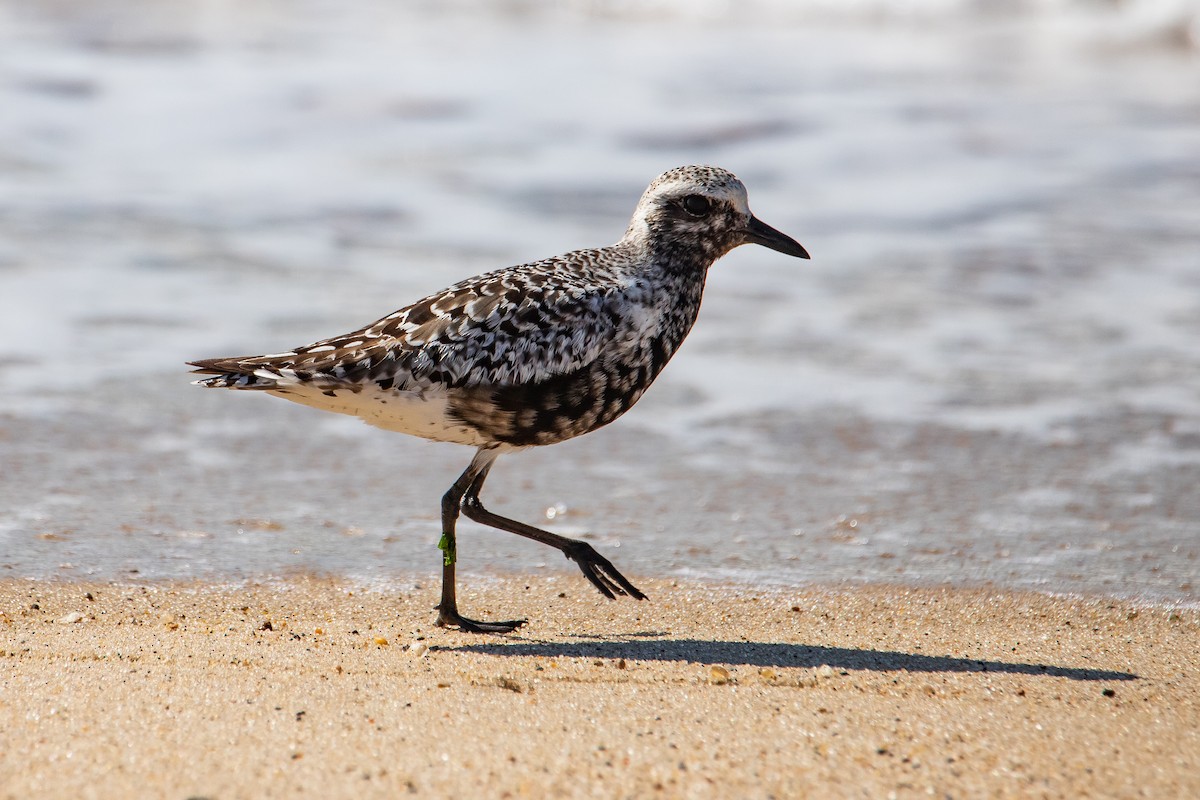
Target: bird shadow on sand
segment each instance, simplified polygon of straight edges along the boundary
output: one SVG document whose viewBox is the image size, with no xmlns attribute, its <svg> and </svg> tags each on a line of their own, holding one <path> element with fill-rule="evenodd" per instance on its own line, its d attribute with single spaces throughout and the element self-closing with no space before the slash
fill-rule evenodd
<svg viewBox="0 0 1200 800">
<path fill-rule="evenodd" d="M 481 643 L 458 646 L 438 646 L 439 651 L 475 653 L 496 656 L 619 659 L 708 663 L 783 668 L 812 668 L 824 665 L 851 671 L 950 673 L 992 673 L 1055 677 L 1081 681 L 1137 680 L 1139 675 L 1125 672 L 1044 664 L 997 661 L 863 649 L 853 649 L 780 643 L 683 639 L 668 640 L 656 639 L 628 640 L 597 639 L 565 642 L 516 641 L 509 643 Z"/>
</svg>

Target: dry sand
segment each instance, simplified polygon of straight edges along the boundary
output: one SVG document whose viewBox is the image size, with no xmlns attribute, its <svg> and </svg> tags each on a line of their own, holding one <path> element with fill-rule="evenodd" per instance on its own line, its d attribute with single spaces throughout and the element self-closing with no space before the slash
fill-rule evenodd
<svg viewBox="0 0 1200 800">
<path fill-rule="evenodd" d="M 3 797 L 534 797 L 1200 797 L 1200 612 L 1111 601 L 985 591 L 891 588 L 772 590 L 644 580 L 651 602 L 605 602 L 580 578 L 469 578 L 460 598 L 465 613 L 486 617 L 530 616 L 520 635 L 479 637 L 433 627 L 435 580 L 384 590 L 307 577 L 253 586 L 84 584 L 9 581 L 0 583 L 0 783 Z"/>
</svg>

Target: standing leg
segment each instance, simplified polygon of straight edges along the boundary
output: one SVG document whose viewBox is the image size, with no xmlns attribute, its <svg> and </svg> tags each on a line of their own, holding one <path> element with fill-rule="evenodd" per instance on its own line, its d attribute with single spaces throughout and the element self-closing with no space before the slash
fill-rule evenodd
<svg viewBox="0 0 1200 800">
<path fill-rule="evenodd" d="M 441 600 L 438 609 L 437 626 L 456 626 L 462 631 L 480 633 L 508 633 L 523 625 L 527 620 L 514 620 L 499 622 L 483 622 L 469 619 L 460 615 L 457 609 L 455 586 L 456 540 L 456 522 L 459 515 L 463 497 L 476 483 L 481 483 L 497 456 L 495 451 L 482 448 L 477 451 L 471 463 L 442 499 L 442 536 L 438 546 L 443 552 L 443 574 Z"/>
</svg>

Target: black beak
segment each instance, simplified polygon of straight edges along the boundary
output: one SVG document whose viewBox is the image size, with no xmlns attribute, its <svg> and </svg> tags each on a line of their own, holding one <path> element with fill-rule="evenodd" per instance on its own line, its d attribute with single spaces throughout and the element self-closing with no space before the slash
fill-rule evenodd
<svg viewBox="0 0 1200 800">
<path fill-rule="evenodd" d="M 811 258 L 803 246 L 790 237 L 778 231 L 762 222 L 752 215 L 750 221 L 745 232 L 747 242 L 758 244 L 788 255 L 806 259 Z"/>
</svg>

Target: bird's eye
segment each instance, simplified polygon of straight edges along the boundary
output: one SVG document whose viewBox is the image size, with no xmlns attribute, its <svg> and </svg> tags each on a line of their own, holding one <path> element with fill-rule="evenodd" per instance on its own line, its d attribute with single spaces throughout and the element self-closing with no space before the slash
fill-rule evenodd
<svg viewBox="0 0 1200 800">
<path fill-rule="evenodd" d="M 681 204 L 685 211 L 691 215 L 701 217 L 709 213 L 711 209 L 711 203 L 709 199 L 700 195 L 688 195 L 682 199 Z"/>
</svg>

